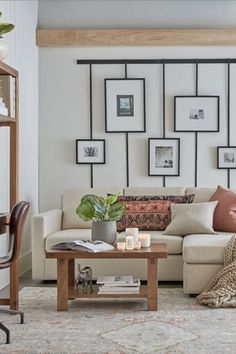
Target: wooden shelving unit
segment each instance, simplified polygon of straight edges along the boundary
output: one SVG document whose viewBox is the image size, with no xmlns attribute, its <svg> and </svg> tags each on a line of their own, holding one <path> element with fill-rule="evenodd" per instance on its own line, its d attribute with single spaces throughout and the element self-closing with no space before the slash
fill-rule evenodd
<svg viewBox="0 0 236 354">
<path fill-rule="evenodd" d="M 19 189 L 18 184 L 19 176 L 19 172 L 18 143 L 18 138 L 19 116 L 18 100 L 19 92 L 19 83 L 18 74 L 17 70 L 6 64 L 0 61 L 0 75 L 12 75 L 15 79 L 15 117 L 13 118 L 8 116 L 0 115 L 0 127 L 9 127 L 10 131 L 10 188 L 9 192 L 10 202 L 10 208 L 12 208 L 19 198 L 18 193 Z"/>
<path fill-rule="evenodd" d="M 10 129 L 10 172 L 9 170 L 10 182 L 9 184 L 10 188 L 9 192 L 10 210 L 19 200 L 19 137 L 19 80 L 18 73 L 15 69 L 8 65 L 0 61 L 0 75 L 9 75 L 15 78 L 15 117 L 0 115 L 0 128 L 4 127 L 5 128 Z M 0 299 L 0 305 L 9 305 L 11 309 L 18 310 L 19 306 L 19 265 L 17 261 L 10 269 L 10 297 L 6 299 Z"/>
</svg>

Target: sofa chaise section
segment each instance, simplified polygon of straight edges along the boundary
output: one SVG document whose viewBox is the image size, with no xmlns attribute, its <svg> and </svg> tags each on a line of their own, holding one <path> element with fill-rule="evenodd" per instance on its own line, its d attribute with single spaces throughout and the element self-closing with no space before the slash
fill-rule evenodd
<svg viewBox="0 0 236 354">
<path fill-rule="evenodd" d="M 224 250 L 233 235 L 232 233 L 224 233 L 220 232 L 215 235 L 209 234 L 198 234 L 185 236 L 183 242 L 184 279 L 184 292 L 187 294 L 198 294 L 202 292 L 217 273 L 221 269 L 223 268 L 224 260 Z"/>
</svg>

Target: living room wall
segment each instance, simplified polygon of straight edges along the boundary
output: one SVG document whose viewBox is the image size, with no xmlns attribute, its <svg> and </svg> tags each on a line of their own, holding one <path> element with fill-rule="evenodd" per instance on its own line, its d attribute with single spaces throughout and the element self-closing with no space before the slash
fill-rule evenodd
<svg viewBox="0 0 236 354">
<path fill-rule="evenodd" d="M 85 165 L 76 165 L 75 139 L 88 139 L 90 135 L 89 86 L 89 65 L 76 65 L 76 59 L 106 59 L 218 58 L 236 58 L 236 49 L 232 47 L 128 47 L 87 48 L 39 48 L 39 56 L 40 86 L 39 90 L 40 100 L 39 112 L 40 116 L 39 144 L 40 158 L 39 187 L 40 211 L 60 206 L 63 189 L 90 186 L 90 167 Z M 227 28 L 235 28 L 236 3 L 232 1 L 191 1 L 186 0 L 170 1 L 148 1 L 123 0 L 57 1 L 39 1 L 39 28 Z M 148 137 L 162 137 L 162 65 L 128 65 L 128 77 L 144 77 L 146 81 L 146 108 L 147 132 L 142 134 L 129 133 L 129 160 L 130 186 L 163 186 L 163 177 L 148 177 Z M 106 139 L 106 164 L 93 167 L 94 186 L 126 186 L 126 138 L 124 133 L 105 134 L 104 78 L 124 78 L 124 65 L 92 65 L 93 119 L 93 139 Z M 199 95 L 220 95 L 220 133 L 199 133 L 198 138 L 197 186 L 214 187 L 218 184 L 228 185 L 227 170 L 217 170 L 217 161 L 216 146 L 227 145 L 227 64 L 216 64 L 210 65 L 200 64 L 199 69 Z M 195 65 L 187 65 L 166 65 L 166 137 L 181 138 L 180 177 L 166 177 L 166 186 L 193 186 L 195 182 L 195 140 L 194 133 L 173 133 L 174 110 L 173 97 L 177 95 L 195 95 Z M 231 64 L 231 97 L 230 111 L 231 117 L 231 145 L 236 145 L 234 133 L 236 122 L 234 118 L 236 108 L 233 98 L 236 91 L 236 64 Z M 235 170 L 230 171 L 231 187 L 235 187 Z"/>
<path fill-rule="evenodd" d="M 222 58 L 222 48 L 190 47 L 166 47 L 156 48 L 121 47 L 117 48 L 39 48 L 40 74 L 40 209 L 44 210 L 60 206 L 61 194 L 65 188 L 90 187 L 90 169 L 88 165 L 76 165 L 75 156 L 75 139 L 89 138 L 89 71 L 88 66 L 75 64 L 77 59 L 97 59 L 180 58 Z M 129 133 L 129 154 L 130 186 L 163 186 L 163 177 L 149 177 L 147 165 L 148 153 L 148 137 L 162 137 L 162 65 L 130 65 L 128 67 L 128 78 L 144 77 L 146 81 L 146 111 L 147 129 L 146 133 Z M 199 64 L 198 90 L 199 95 L 220 95 L 220 133 L 199 133 L 198 140 L 198 186 L 205 187 L 215 187 L 218 183 L 227 187 L 227 171 L 217 169 L 217 145 L 227 145 L 227 64 Z M 117 65 L 93 65 L 93 79 L 92 83 L 93 103 L 93 139 L 106 139 L 106 164 L 94 166 L 94 186 L 126 186 L 126 156 L 125 133 L 105 133 L 104 78 L 124 78 L 124 65 Z M 166 137 L 173 138 L 180 138 L 181 147 L 180 162 L 180 177 L 166 177 L 166 186 L 194 186 L 195 146 L 194 133 L 178 133 L 173 131 L 174 113 L 174 95 L 195 95 L 195 64 L 167 64 L 165 85 L 166 95 Z M 236 123 L 234 117 L 236 113 L 236 106 L 232 98 L 230 107 L 231 121 L 231 145 L 236 145 L 236 138 L 234 134 Z M 236 65 L 231 63 L 231 98 L 236 94 Z M 236 58 L 236 48 L 224 48 L 223 58 Z M 231 188 L 236 187 L 235 170 L 231 170 Z"/>
</svg>

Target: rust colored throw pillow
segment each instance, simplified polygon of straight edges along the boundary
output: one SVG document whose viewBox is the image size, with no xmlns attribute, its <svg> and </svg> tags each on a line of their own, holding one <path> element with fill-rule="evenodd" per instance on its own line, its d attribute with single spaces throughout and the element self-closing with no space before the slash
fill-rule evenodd
<svg viewBox="0 0 236 354">
<path fill-rule="evenodd" d="M 119 233 L 130 227 L 136 227 L 143 231 L 164 231 L 169 224 L 171 220 L 171 214 L 170 205 L 173 203 L 192 203 L 194 196 L 195 195 L 173 196 L 120 196 L 117 201 L 121 203 L 123 202 L 127 205 L 127 209 L 124 215 L 120 221 L 117 221 L 117 229 Z"/>
<path fill-rule="evenodd" d="M 213 226 L 214 230 L 220 231 L 231 232 L 236 232 L 236 193 L 233 192 L 228 189 L 226 189 L 219 185 L 217 189 L 210 199 L 210 201 L 218 201 L 218 204 L 215 210 L 213 220 Z"/>
</svg>

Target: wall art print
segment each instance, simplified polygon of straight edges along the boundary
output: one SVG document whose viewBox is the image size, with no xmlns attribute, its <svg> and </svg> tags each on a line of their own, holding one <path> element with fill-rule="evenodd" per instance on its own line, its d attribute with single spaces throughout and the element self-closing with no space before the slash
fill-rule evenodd
<svg viewBox="0 0 236 354">
<path fill-rule="evenodd" d="M 174 132 L 219 132 L 219 96 L 174 96 Z"/>
<path fill-rule="evenodd" d="M 145 94 L 145 78 L 138 78 L 124 79 L 114 78 L 112 79 L 105 79 L 105 131 L 113 133 L 122 132 L 146 132 L 146 125 Z"/>
<path fill-rule="evenodd" d="M 174 139 L 170 138 L 149 138 L 148 143 L 148 176 L 179 176 L 180 172 L 180 139 L 178 138 Z"/>
<path fill-rule="evenodd" d="M 105 140 L 103 139 L 76 139 L 76 163 L 79 164 L 105 164 Z"/>
<path fill-rule="evenodd" d="M 217 149 L 217 168 L 220 169 L 236 169 L 236 146 L 218 146 Z"/>
</svg>

